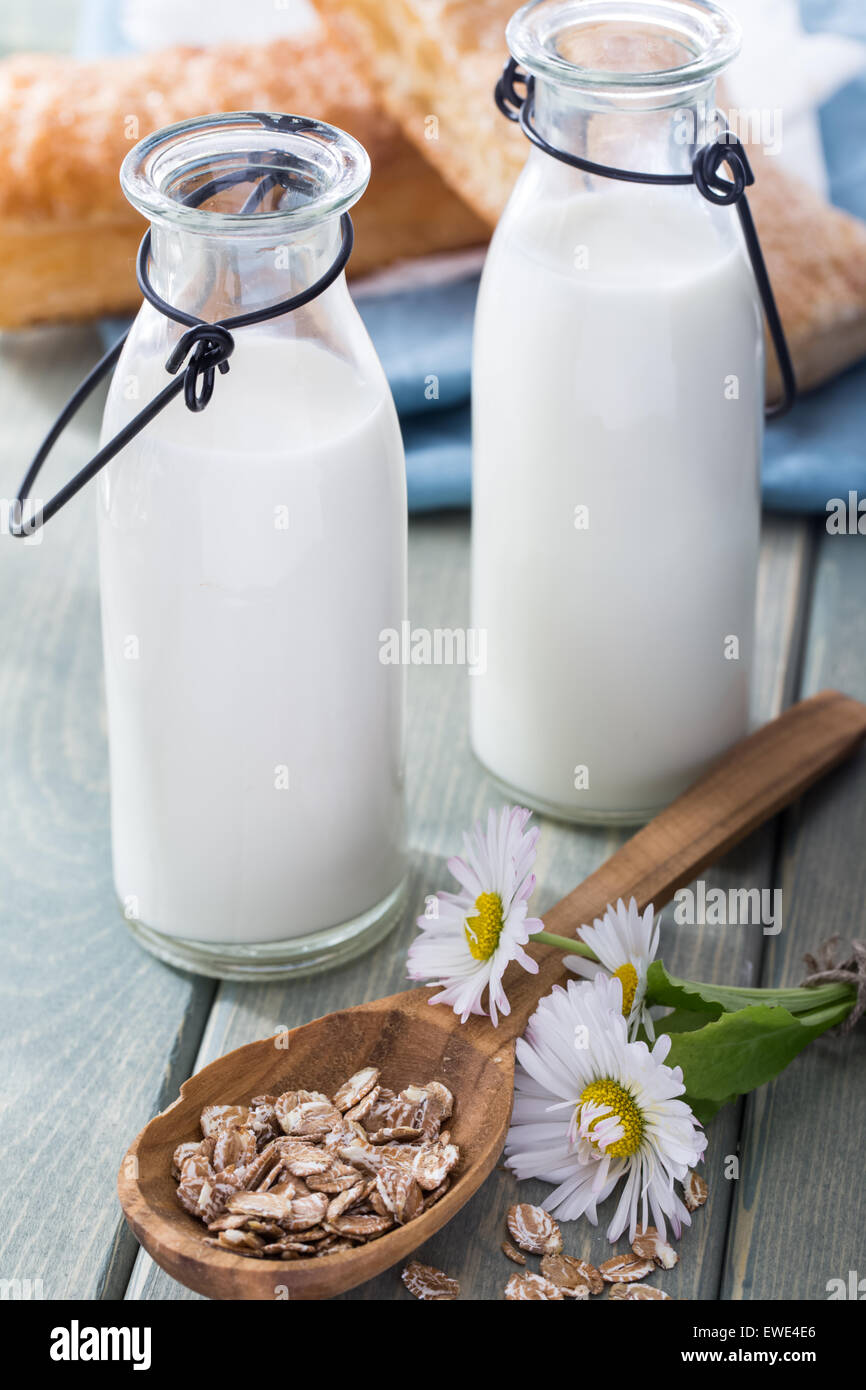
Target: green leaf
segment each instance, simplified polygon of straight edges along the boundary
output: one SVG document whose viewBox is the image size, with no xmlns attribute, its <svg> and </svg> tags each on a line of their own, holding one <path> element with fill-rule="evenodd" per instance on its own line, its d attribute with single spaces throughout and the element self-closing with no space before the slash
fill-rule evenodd
<svg viewBox="0 0 866 1390">
<path fill-rule="evenodd" d="M 690 1032 L 703 1027 L 707 1024 L 709 1015 L 705 1013 L 683 1009 L 675 1009 L 670 1015 L 656 1021 L 656 1031 L 663 1031 L 671 1034 L 676 1033 Z"/>
<path fill-rule="evenodd" d="M 666 1005 L 689 1012 L 702 1014 L 705 1018 L 717 1019 L 726 1007 L 715 997 L 718 992 L 715 987 L 678 979 L 667 972 L 662 961 L 656 960 L 650 964 L 647 973 L 646 1003 L 653 1005 Z"/>
<path fill-rule="evenodd" d="M 758 1005 L 728 1013 L 696 1030 L 671 1033 L 672 1046 L 666 1060 L 667 1066 L 681 1066 L 688 1095 L 698 1102 L 714 1102 L 721 1105 L 764 1084 L 780 1073 L 808 1043 L 847 1014 L 847 1007 L 842 1005 L 802 1021 L 780 1006 Z"/>
</svg>

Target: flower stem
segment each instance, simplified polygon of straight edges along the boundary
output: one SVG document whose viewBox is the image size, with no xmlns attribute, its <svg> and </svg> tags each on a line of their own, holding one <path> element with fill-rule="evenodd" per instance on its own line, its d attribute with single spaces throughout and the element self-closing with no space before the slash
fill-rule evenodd
<svg viewBox="0 0 866 1390">
<path fill-rule="evenodd" d="M 759 1004 L 775 1005 L 786 1008 L 790 1013 L 798 1015 L 838 1004 L 853 1003 L 855 995 L 854 987 L 846 983 L 828 984 L 818 986 L 777 988 L 725 986 L 683 981 L 684 987 L 696 990 L 704 999 L 716 1001 L 727 1011 Z"/>
<path fill-rule="evenodd" d="M 574 938 L 567 938 L 544 931 L 531 935 L 530 940 L 553 946 L 558 948 L 569 954 L 582 956 L 594 961 L 598 961 L 596 955 L 588 946 Z"/>
<path fill-rule="evenodd" d="M 852 1006 L 853 998 L 849 1001 L 834 1004 L 829 1004 L 824 1007 L 805 1012 L 800 1015 L 800 1020 L 803 1025 L 815 1030 L 816 1036 L 841 1023 L 847 1018 Z"/>
</svg>

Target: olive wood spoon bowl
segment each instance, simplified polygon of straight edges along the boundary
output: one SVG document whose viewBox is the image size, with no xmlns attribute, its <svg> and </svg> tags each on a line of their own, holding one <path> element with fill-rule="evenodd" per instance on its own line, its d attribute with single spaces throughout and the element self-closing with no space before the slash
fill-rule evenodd
<svg viewBox="0 0 866 1390">
<path fill-rule="evenodd" d="M 182 1086 L 178 1100 L 148 1123 L 127 1152 L 118 1179 L 120 1201 L 130 1227 L 154 1260 L 179 1282 L 214 1299 L 324 1299 L 352 1288 L 407 1257 L 458 1212 L 480 1186 L 501 1155 L 512 1106 L 514 1045 L 539 1001 L 564 975 L 561 951 L 535 943 L 530 948 L 540 967 L 536 976 L 512 966 L 506 985 L 513 1012 L 494 1029 L 486 1018 L 473 1017 L 463 1026 L 448 1007 L 429 1005 L 429 990 L 418 988 L 328 1015 L 284 1034 L 240 1047 L 202 1069 Z M 255 1095 L 303 1087 L 328 1093 L 367 1063 L 380 1068 L 385 1085 L 397 1090 L 412 1082 L 443 1081 L 455 1095 L 452 1137 L 461 1150 L 460 1166 L 447 1194 L 413 1221 L 353 1250 L 288 1262 L 244 1257 L 204 1244 L 205 1227 L 179 1207 L 169 1165 L 176 1145 L 199 1135 L 199 1114 L 208 1103 L 246 1103 Z M 706 866 L 797 797 L 818 778 L 851 754 L 866 733 L 866 705 L 829 690 L 802 702 L 736 745 L 699 781 L 623 845 L 612 857 L 545 915 L 545 929 L 570 937 L 619 897 L 659 907 Z"/>
</svg>

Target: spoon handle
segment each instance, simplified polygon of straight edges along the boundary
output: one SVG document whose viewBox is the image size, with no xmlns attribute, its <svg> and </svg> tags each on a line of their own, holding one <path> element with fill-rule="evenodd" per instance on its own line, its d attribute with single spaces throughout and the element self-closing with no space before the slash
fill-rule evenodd
<svg viewBox="0 0 866 1390">
<path fill-rule="evenodd" d="M 824 691 L 795 705 L 735 745 L 706 774 L 624 844 L 602 865 L 544 916 L 545 929 L 562 936 L 574 937 L 578 929 L 603 913 L 607 904 L 634 896 L 641 910 L 652 901 L 657 909 L 670 900 L 675 892 L 749 833 L 795 799 L 816 780 L 853 753 L 866 733 L 866 704 L 834 691 Z M 563 977 L 562 951 L 537 943 L 529 947 L 540 968 L 535 976 L 513 968 L 507 985 L 512 1011 L 495 1032 L 497 1044 L 522 1033 L 537 1003 Z"/>
</svg>

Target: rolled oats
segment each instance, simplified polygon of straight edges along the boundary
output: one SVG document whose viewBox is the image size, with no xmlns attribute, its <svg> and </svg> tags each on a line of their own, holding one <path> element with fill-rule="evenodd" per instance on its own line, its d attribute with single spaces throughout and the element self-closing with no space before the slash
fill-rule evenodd
<svg viewBox="0 0 866 1390">
<path fill-rule="evenodd" d="M 564 1295 L 563 1290 L 541 1275 L 529 1273 L 511 1275 L 505 1289 L 505 1299 L 515 1301 L 527 1300 L 564 1301 Z"/>
<path fill-rule="evenodd" d="M 558 1253 L 562 1248 L 562 1238 L 558 1223 L 542 1208 L 523 1203 L 512 1206 L 507 1214 L 507 1227 L 514 1241 L 522 1250 L 535 1254 Z"/>
<path fill-rule="evenodd" d="M 437 1268 L 412 1261 L 404 1269 L 401 1276 L 405 1287 L 416 1298 L 423 1301 L 450 1301 L 459 1297 L 459 1283 Z"/>
<path fill-rule="evenodd" d="M 334 1094 L 333 1101 L 334 1106 L 342 1112 L 350 1110 L 355 1106 L 374 1089 L 379 1077 L 379 1070 L 373 1067 L 366 1067 L 357 1072 L 338 1088 Z"/>
<path fill-rule="evenodd" d="M 654 1260 L 628 1253 L 615 1255 L 600 1265 L 600 1272 L 604 1281 L 612 1284 L 619 1283 L 631 1283 L 642 1279 L 655 1270 Z"/>
<path fill-rule="evenodd" d="M 274 1110 L 281 1126 L 285 1133 L 294 1137 L 315 1140 L 322 1139 L 341 1118 L 341 1112 L 331 1103 L 327 1097 L 318 1093 L 298 1092 L 298 1104 L 290 1108 L 282 1104 L 282 1096 Z"/>
<path fill-rule="evenodd" d="M 384 1217 L 370 1212 L 370 1214 L 347 1214 L 328 1222 L 327 1228 L 338 1235 L 355 1236 L 361 1236 L 366 1240 L 383 1234 L 394 1225 L 393 1217 L 389 1214 Z"/>
<path fill-rule="evenodd" d="M 226 1105 L 222 1106 L 212 1105 L 207 1107 L 202 1111 L 200 1121 L 202 1132 L 205 1138 L 214 1137 L 223 1128 L 238 1126 L 249 1126 L 250 1112 L 248 1107 Z"/>
<path fill-rule="evenodd" d="M 632 1284 L 616 1283 L 611 1286 L 609 1296 L 610 1300 L 627 1301 L 660 1300 L 672 1300 L 670 1295 L 654 1286 L 640 1283 Z"/>
<path fill-rule="evenodd" d="M 407 1086 L 398 1094 L 380 1085 L 378 1068 L 362 1067 L 330 1096 L 302 1089 L 255 1096 L 248 1105 L 209 1105 L 201 1114 L 202 1138 L 178 1145 L 171 1162 L 180 1204 L 208 1226 L 207 1244 L 247 1257 L 291 1260 L 346 1251 L 415 1219 L 447 1193 L 460 1153 L 441 1126 L 453 1114 L 453 1095 L 441 1082 Z M 437 1270 L 431 1273 L 444 1282 L 439 1292 L 417 1293 L 417 1297 L 456 1298 L 458 1286 Z"/>
<path fill-rule="evenodd" d="M 518 1265 L 525 1266 L 526 1262 L 526 1257 L 507 1241 L 503 1241 L 500 1248 L 509 1260 Z"/>
<path fill-rule="evenodd" d="M 679 1260 L 679 1255 L 675 1249 L 659 1235 L 658 1229 L 651 1226 L 639 1231 L 632 1243 L 632 1249 L 635 1254 L 641 1257 L 653 1260 L 657 1266 L 666 1269 L 672 1269 Z"/>
<path fill-rule="evenodd" d="M 242 1176 L 239 1172 L 225 1170 L 204 1183 L 200 1192 L 196 1214 L 206 1225 L 225 1212 L 228 1201 L 234 1196 L 241 1186 Z"/>
<path fill-rule="evenodd" d="M 345 1113 L 344 1119 L 348 1122 L 361 1124 L 365 1118 L 374 1110 L 379 1092 L 379 1086 L 374 1086 L 372 1090 L 353 1107 Z"/>
<path fill-rule="evenodd" d="M 266 1243 L 255 1233 L 232 1227 L 222 1230 L 219 1235 L 219 1244 L 231 1249 L 244 1249 L 261 1250 Z"/>
<path fill-rule="evenodd" d="M 305 1196 L 295 1197 L 291 1200 L 289 1216 L 280 1219 L 280 1223 L 288 1232 L 301 1231 L 306 1232 L 322 1223 L 326 1216 L 329 1204 L 327 1194 L 311 1193 Z"/>
<path fill-rule="evenodd" d="M 446 1177 L 442 1184 L 431 1192 L 426 1195 L 424 1199 L 424 1209 L 426 1210 L 440 1200 L 450 1188 L 450 1178 Z"/>
<path fill-rule="evenodd" d="M 292 1197 L 291 1193 L 282 1194 L 254 1192 L 239 1192 L 232 1195 L 228 1203 L 229 1214 L 241 1214 L 252 1217 L 269 1218 L 279 1222 L 290 1217 Z"/>
<path fill-rule="evenodd" d="M 543 1276 L 562 1289 L 565 1297 L 581 1299 L 588 1298 L 590 1291 L 589 1282 L 582 1269 L 583 1262 L 565 1254 L 546 1254 L 541 1261 L 540 1269 Z M 599 1289 L 604 1285 L 599 1275 Z"/>
<path fill-rule="evenodd" d="M 596 1295 L 602 1292 L 604 1285 L 604 1280 L 600 1271 L 587 1260 L 576 1258 L 575 1262 L 580 1276 L 587 1282 L 591 1294 Z"/>
<path fill-rule="evenodd" d="M 377 1173 L 375 1183 L 377 1191 L 385 1207 L 398 1224 L 406 1224 L 419 1214 L 424 1205 L 424 1196 L 421 1188 L 412 1173 L 405 1169 L 385 1167 Z"/>
<path fill-rule="evenodd" d="M 386 1144 L 394 1142 L 413 1142 L 421 1137 L 421 1129 L 413 1127 L 398 1125 L 381 1129 L 369 1134 L 369 1139 L 372 1144 Z"/>
<path fill-rule="evenodd" d="M 367 1185 L 363 1180 L 351 1187 L 345 1189 L 332 1198 L 326 1209 L 326 1219 L 331 1222 L 352 1207 L 365 1194 Z"/>
<path fill-rule="evenodd" d="M 176 1181 L 180 1180 L 183 1167 L 186 1159 L 198 1156 L 201 1152 L 200 1142 L 195 1141 L 179 1144 L 174 1153 L 172 1159 L 171 1172 Z"/>
<path fill-rule="evenodd" d="M 331 1155 L 311 1143 L 302 1141 L 296 1142 L 284 1139 L 276 1141 L 283 1167 L 292 1177 L 305 1178 L 314 1174 L 322 1174 L 330 1170 L 334 1164 Z"/>
<path fill-rule="evenodd" d="M 695 1172 L 690 1169 L 683 1182 L 684 1202 L 690 1213 L 706 1203 L 708 1195 L 708 1189 L 705 1180 Z"/>
<path fill-rule="evenodd" d="M 256 1136 L 252 1128 L 239 1126 L 221 1128 L 216 1135 L 212 1163 L 213 1168 L 218 1172 L 234 1166 L 246 1166 L 256 1158 L 257 1150 Z"/>
</svg>

